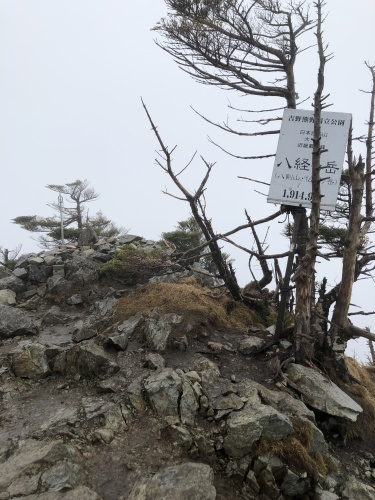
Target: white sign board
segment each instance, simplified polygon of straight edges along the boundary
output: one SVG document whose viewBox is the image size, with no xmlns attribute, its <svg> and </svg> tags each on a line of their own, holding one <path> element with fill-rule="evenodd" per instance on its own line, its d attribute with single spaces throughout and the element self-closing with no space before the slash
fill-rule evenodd
<svg viewBox="0 0 375 500">
<path fill-rule="evenodd" d="M 311 188 L 314 112 L 300 109 L 285 109 L 284 113 L 267 202 L 294 206 L 311 207 Z M 351 120 L 351 113 L 321 112 L 321 149 L 329 151 L 321 153 L 321 208 L 327 210 L 334 210 L 337 198 Z"/>
</svg>

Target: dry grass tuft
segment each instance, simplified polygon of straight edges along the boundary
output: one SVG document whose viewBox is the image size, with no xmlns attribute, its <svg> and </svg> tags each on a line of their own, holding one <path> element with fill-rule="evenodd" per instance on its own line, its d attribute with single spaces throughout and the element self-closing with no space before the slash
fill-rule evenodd
<svg viewBox="0 0 375 500">
<path fill-rule="evenodd" d="M 307 472 L 308 476 L 316 479 L 320 473 L 325 477 L 331 469 L 331 464 L 324 456 L 319 453 L 310 454 L 307 449 L 296 436 L 293 435 L 284 440 L 279 441 L 261 440 L 257 445 L 252 454 L 255 456 L 263 455 L 270 452 L 277 456 L 294 471 L 298 473 Z"/>
<path fill-rule="evenodd" d="M 354 379 L 358 381 L 343 385 L 342 389 L 360 405 L 363 409 L 363 413 L 359 415 L 357 422 L 346 424 L 346 435 L 347 441 L 355 439 L 361 439 L 366 442 L 375 441 L 375 435 L 374 423 L 375 419 L 375 384 L 372 378 L 373 371 L 371 367 L 361 365 L 352 358 L 347 357 L 345 360 L 350 374 Z"/>
<path fill-rule="evenodd" d="M 154 283 L 145 285 L 126 296 L 118 300 L 115 320 L 122 321 L 138 313 L 147 314 L 150 309 L 157 307 L 161 314 L 172 313 L 183 315 L 185 319 L 211 325 L 217 328 L 233 329 L 237 331 L 246 332 L 250 325 L 265 329 L 258 314 L 241 303 L 236 303 L 222 293 L 199 285 L 192 277 L 177 283 Z"/>
<path fill-rule="evenodd" d="M 306 419 L 292 418 L 293 426 L 295 432 L 285 440 L 276 441 L 262 439 L 256 446 L 252 454 L 256 456 L 262 455 L 270 452 L 277 456 L 293 470 L 299 473 L 307 472 L 310 477 L 317 478 L 319 474 L 325 476 L 335 469 L 334 463 L 329 457 L 316 452 L 312 453 L 309 452 L 311 446 L 313 434 L 313 424 Z"/>
</svg>

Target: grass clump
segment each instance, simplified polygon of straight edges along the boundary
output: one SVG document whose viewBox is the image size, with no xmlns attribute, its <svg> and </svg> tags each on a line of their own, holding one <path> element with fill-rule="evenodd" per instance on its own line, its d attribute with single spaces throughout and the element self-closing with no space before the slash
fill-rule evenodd
<svg viewBox="0 0 375 500">
<path fill-rule="evenodd" d="M 267 439 L 260 439 L 252 453 L 253 457 L 272 453 L 281 459 L 288 467 L 296 472 L 301 473 L 306 472 L 312 479 L 317 479 L 319 475 L 326 476 L 335 469 L 332 459 L 318 452 L 310 452 L 313 435 L 313 424 L 307 420 L 294 418 L 293 423 L 294 433 L 283 440 L 276 441 Z"/>
<path fill-rule="evenodd" d="M 157 308 L 161 314 L 174 313 L 184 316 L 186 322 L 191 321 L 218 329 L 230 329 L 245 333 L 251 324 L 263 328 L 259 315 L 240 302 L 233 305 L 233 301 L 223 293 L 203 287 L 193 278 L 187 278 L 178 283 L 169 283 L 161 282 L 148 284 L 119 299 L 116 306 L 116 320 L 122 321 L 138 313 L 147 314 L 150 309 Z"/>
</svg>

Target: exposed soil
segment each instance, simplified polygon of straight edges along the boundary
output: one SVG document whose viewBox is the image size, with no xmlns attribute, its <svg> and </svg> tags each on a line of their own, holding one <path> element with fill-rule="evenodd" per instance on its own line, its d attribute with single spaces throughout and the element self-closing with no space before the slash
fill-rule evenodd
<svg viewBox="0 0 375 500">
<path fill-rule="evenodd" d="M 82 453 L 85 468 L 88 472 L 88 484 L 105 500 L 126 500 L 135 481 L 166 466 L 193 460 L 205 461 L 214 467 L 218 500 L 244 498 L 240 493 L 240 486 L 223 474 L 224 470 L 220 462 L 210 463 L 210 456 L 204 457 L 204 450 L 185 451 L 160 437 L 166 421 L 154 417 L 149 410 L 142 414 L 134 411 L 127 431 L 120 433 L 108 445 L 97 441 L 88 442 L 85 437 L 87 429 L 83 426 L 78 433 L 75 410 L 79 411 L 83 398 L 101 398 L 109 403 L 122 401 L 124 389 L 144 370 L 146 350 L 141 334 L 135 334 L 126 351 L 107 350 L 108 355 L 121 367 L 115 378 L 122 383 L 118 391 L 105 393 L 96 380 L 72 379 L 55 374 L 38 381 L 15 378 L 9 367 L 9 354 L 22 339 L 16 338 L 0 342 L 0 358 L 3 362 L 0 393 L 5 397 L 0 412 L 0 461 L 4 461 L 18 441 L 30 437 L 43 438 L 47 422 L 51 423 L 58 410 L 73 411 L 70 433 L 65 429 L 60 435 L 65 441 L 77 445 Z M 273 389 L 280 379 L 273 379 L 281 359 L 288 357 L 276 345 L 255 356 L 244 356 L 237 351 L 238 343 L 246 335 L 255 335 L 272 340 L 265 328 L 268 318 L 239 306 L 234 307 L 226 296 L 189 283 L 178 285 L 157 284 L 139 288 L 119 299 L 115 315 L 103 327 L 103 331 L 95 341 L 102 344 L 119 323 L 138 313 L 157 307 L 164 313 L 175 313 L 183 315 L 183 322 L 172 331 L 166 353 L 162 353 L 167 367 L 191 370 L 197 356 L 205 356 L 218 364 L 222 377 L 237 383 L 247 377 Z M 333 453 L 347 469 L 361 466 L 361 459 L 375 450 L 374 429 L 363 424 L 375 408 L 369 399 L 367 412 L 350 436 L 337 435 Z M 41 327 L 41 320 L 51 304 L 44 304 L 37 312 L 25 311 L 40 327 L 40 334 L 32 339 L 44 344 L 52 344 L 64 348 L 74 345 L 72 338 L 73 325 L 78 319 L 87 317 L 88 308 L 64 307 L 67 319 L 63 325 Z M 198 425 L 214 434 L 220 423 L 198 417 Z M 358 391 L 353 397 L 361 404 L 365 396 Z M 181 331 L 185 334 L 188 342 L 181 347 Z"/>
</svg>

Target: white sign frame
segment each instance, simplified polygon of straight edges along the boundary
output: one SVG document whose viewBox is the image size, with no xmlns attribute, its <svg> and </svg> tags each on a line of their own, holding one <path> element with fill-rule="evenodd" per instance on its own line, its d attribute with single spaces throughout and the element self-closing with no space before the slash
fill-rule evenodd
<svg viewBox="0 0 375 500">
<path fill-rule="evenodd" d="M 267 203 L 273 203 L 311 208 L 311 187 L 314 115 L 314 111 L 286 108 L 284 112 L 270 187 L 267 199 Z M 328 150 L 321 153 L 321 210 L 335 210 L 338 193 L 352 115 L 348 113 L 322 112 L 321 117 L 321 150 Z"/>
</svg>

